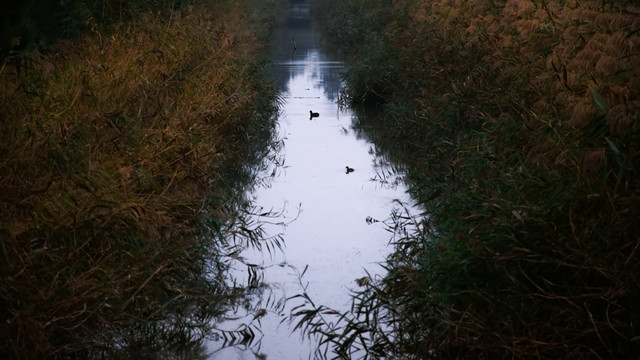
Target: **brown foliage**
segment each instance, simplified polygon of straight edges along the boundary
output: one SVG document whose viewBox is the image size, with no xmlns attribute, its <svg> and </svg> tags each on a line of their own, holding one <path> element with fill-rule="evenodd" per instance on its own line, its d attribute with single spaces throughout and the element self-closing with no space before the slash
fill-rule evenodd
<svg viewBox="0 0 640 360">
<path fill-rule="evenodd" d="M 28 74 L 7 63 L 0 68 L 0 235 L 1 246 L 0 289 L 0 352 L 18 357 L 58 356 L 74 350 L 102 328 L 155 316 L 171 300 L 221 295 L 190 287 L 189 282 L 202 274 L 207 249 L 219 247 L 216 230 L 226 219 L 220 202 L 233 189 L 235 179 L 225 178 L 225 172 L 246 162 L 242 149 L 251 127 L 269 127 L 269 123 L 255 124 L 262 103 L 273 100 L 254 70 L 261 46 L 242 4 L 212 4 L 212 8 L 198 7 L 172 12 L 169 17 L 148 13 L 140 14 L 137 20 L 81 36 L 77 41 L 60 41 L 50 53 L 23 55 L 32 59 Z"/>
<path fill-rule="evenodd" d="M 396 14 L 375 35 L 384 38 L 366 50 L 375 55 L 355 62 L 365 70 L 351 77 L 350 86 L 365 93 L 374 86 L 384 89 L 388 131 L 399 138 L 408 138 L 418 167 L 412 175 L 430 214 L 425 223 L 434 229 L 428 236 L 406 239 L 406 248 L 399 247 L 385 283 L 362 296 L 381 299 L 366 304 L 378 311 L 380 303 L 388 306 L 395 343 L 405 352 L 429 358 L 610 358 L 636 356 L 640 345 L 636 328 L 629 319 L 639 318 L 634 303 L 640 294 L 637 283 L 639 231 L 637 223 L 640 202 L 637 171 L 640 166 L 640 74 L 638 52 L 640 41 L 640 17 L 634 1 L 476 0 L 397 0 L 384 9 Z M 406 263 L 415 267 L 408 273 Z"/>
<path fill-rule="evenodd" d="M 430 69 L 416 76 L 429 85 L 416 113 L 425 114 L 424 133 L 444 123 L 452 127 L 467 119 L 467 127 L 453 133 L 451 137 L 459 141 L 471 129 L 490 132 L 490 141 L 473 143 L 475 154 L 482 153 L 493 166 L 496 159 L 504 159 L 497 171 L 475 170 L 474 177 L 488 174 L 505 179 L 518 178 L 522 167 L 503 167 L 511 158 L 523 159 L 525 166 L 561 177 L 576 194 L 575 203 L 561 205 L 568 218 L 568 224 L 561 220 L 564 214 L 550 216 L 551 209 L 540 210 L 557 232 L 527 229 L 526 253 L 517 255 L 515 249 L 492 250 L 486 243 L 504 235 L 497 230 L 501 217 L 489 217 L 461 237 L 487 261 L 477 273 L 497 271 L 509 252 L 523 264 L 545 252 L 546 240 L 533 234 L 542 231 L 549 238 L 560 237 L 564 226 L 575 228 L 572 237 L 579 245 L 566 251 L 572 256 L 590 258 L 588 247 L 601 244 L 582 244 L 590 235 L 579 231 L 593 221 L 608 229 L 602 237 L 621 236 L 626 238 L 607 249 L 611 255 L 594 265 L 593 272 L 608 272 L 604 277 L 612 281 L 607 285 L 600 283 L 590 290 L 601 292 L 610 306 L 625 312 L 617 303 L 628 300 L 616 279 L 624 274 L 616 260 L 617 247 L 636 248 L 635 227 L 618 229 L 616 217 L 627 219 L 629 213 L 638 212 L 629 202 L 638 201 L 636 181 L 631 173 L 639 164 L 640 96 L 638 59 L 640 20 L 636 6 L 629 2 L 508 0 L 504 2 L 482 1 L 425 0 L 405 3 L 415 14 L 406 26 L 411 32 L 390 35 L 388 42 L 401 55 L 405 44 L 413 42 L 419 57 L 441 66 L 436 71 L 413 60 L 414 68 Z M 629 328 L 622 317 L 607 324 L 603 314 L 595 315 L 587 304 L 572 303 L 569 297 L 562 299 L 551 276 L 521 272 L 528 283 L 539 288 L 526 290 L 549 304 L 566 301 L 566 305 L 580 307 L 579 313 L 591 316 L 590 320 L 567 310 L 567 316 L 556 314 L 560 318 L 574 320 L 566 324 L 555 323 L 540 305 L 538 315 L 527 317 L 526 328 L 518 328 L 518 320 L 485 319 L 484 310 L 475 309 L 471 301 L 488 302 L 485 291 L 450 312 L 452 335 L 438 345 L 450 349 L 468 348 L 490 357 L 502 353 L 524 358 L 561 356 L 580 358 L 591 350 L 562 348 L 607 333 L 607 339 L 599 338 L 601 349 L 591 354 L 596 357 L 617 352 L 613 344 L 629 344 L 638 340 L 629 338 Z M 519 214 L 534 213 L 532 193 L 516 212 L 512 228 L 532 222 Z M 451 154 L 447 158 L 454 168 L 450 171 L 461 175 L 470 164 Z M 561 268 L 568 265 L 561 260 L 554 266 L 554 249 L 536 261 Z M 596 196 L 608 196 L 611 204 L 585 211 L 585 204 L 597 203 Z M 593 284 L 587 279 L 598 278 L 590 270 L 576 271 L 580 284 Z M 452 103 L 457 103 L 465 112 L 458 118 L 445 118 Z M 424 346 L 440 336 L 425 329 Z M 505 181 L 513 187 L 527 192 L 525 183 Z M 442 98 L 444 94 L 454 94 L 447 102 L 432 102 L 427 99 Z M 481 210 L 475 209 L 468 221 L 484 216 Z M 521 286 L 513 279 L 519 275 L 506 274 L 513 286 Z M 482 179 L 466 182 L 465 192 Z M 481 229 L 492 235 L 487 238 L 478 238 Z M 491 195 L 483 204 L 497 201 Z M 548 271 L 543 267 L 532 266 L 539 271 Z M 585 193 L 593 198 L 578 199 Z M 602 180 L 612 187 L 602 188 Z M 516 309 L 518 304 L 502 304 Z M 551 334 L 544 327 L 555 327 Z M 517 293 L 524 300 L 528 294 Z M 607 195 L 594 195 L 601 190 Z M 440 139 L 431 139 L 430 146 Z M 545 280 L 533 280 L 539 275 Z"/>
</svg>

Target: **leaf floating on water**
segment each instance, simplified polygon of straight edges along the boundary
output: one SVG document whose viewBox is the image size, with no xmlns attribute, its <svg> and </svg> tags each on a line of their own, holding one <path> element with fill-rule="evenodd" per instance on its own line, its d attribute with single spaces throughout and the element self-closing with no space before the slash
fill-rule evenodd
<svg viewBox="0 0 640 360">
<path fill-rule="evenodd" d="M 259 319 L 264 316 L 267 315 L 267 310 L 263 308 L 257 311 L 254 316 L 254 321 L 255 319 Z"/>
</svg>

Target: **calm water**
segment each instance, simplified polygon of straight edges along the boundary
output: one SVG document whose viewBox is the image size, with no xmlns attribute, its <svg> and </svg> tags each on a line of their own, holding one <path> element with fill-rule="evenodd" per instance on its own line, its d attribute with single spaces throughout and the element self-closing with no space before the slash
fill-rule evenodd
<svg viewBox="0 0 640 360">
<path fill-rule="evenodd" d="M 285 245 L 284 250 L 273 253 L 246 253 L 249 262 L 260 266 L 264 271 L 264 281 L 272 287 L 253 307 L 267 309 L 267 314 L 259 320 L 262 333 L 249 345 L 221 348 L 222 341 L 209 343 L 210 359 L 307 359 L 313 357 L 312 344 L 299 333 L 292 333 L 293 326 L 286 321 L 290 310 L 303 301 L 296 298 L 282 305 L 279 300 L 301 293 L 304 287 L 315 303 L 345 311 L 350 305 L 349 290 L 357 288 L 356 279 L 365 276 L 365 269 L 372 274 L 382 274 L 379 264 L 392 249 L 388 245 L 390 235 L 382 222 L 370 224 L 365 220 L 369 217 L 380 220 L 388 219 L 398 201 L 410 202 L 406 189 L 395 181 L 380 181 L 384 174 L 393 174 L 376 158 L 373 145 L 357 137 L 351 127 L 353 113 L 348 109 L 339 109 L 338 96 L 345 64 L 338 59 L 327 55 L 322 46 L 322 38 L 313 27 L 306 2 L 292 0 L 284 27 L 274 35 L 271 56 L 272 73 L 282 91 L 285 102 L 278 122 L 284 145 L 281 154 L 283 164 L 275 169 L 275 177 L 253 194 L 255 204 L 266 209 L 283 210 L 282 217 L 265 226 L 270 235 L 283 234 Z M 255 313 L 238 311 L 236 320 L 223 323 L 219 327 L 231 330 L 252 319 Z M 239 267 L 238 278 L 249 276 Z M 320 114 L 310 120 L 310 110 Z M 355 170 L 346 174 L 347 165 Z M 269 179 L 273 168 L 264 175 Z M 304 277 L 298 276 L 305 270 Z"/>
</svg>

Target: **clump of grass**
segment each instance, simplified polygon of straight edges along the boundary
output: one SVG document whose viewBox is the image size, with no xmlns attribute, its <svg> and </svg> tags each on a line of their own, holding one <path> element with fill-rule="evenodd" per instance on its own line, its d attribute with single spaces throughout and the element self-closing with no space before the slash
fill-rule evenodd
<svg viewBox="0 0 640 360">
<path fill-rule="evenodd" d="M 354 105 L 376 102 L 386 115 L 375 124 L 386 128 L 388 137 L 410 149 L 411 155 L 395 155 L 411 166 L 410 178 L 413 195 L 428 211 L 421 229 L 398 241 L 398 248 L 385 264 L 389 274 L 357 295 L 354 308 L 337 327 L 325 331 L 325 341 L 347 353 L 358 346 L 376 357 L 380 348 L 388 355 L 422 358 L 623 358 L 636 356 L 640 349 L 636 325 L 640 315 L 633 304 L 639 299 L 637 250 L 640 232 L 635 220 L 640 212 L 638 193 L 640 74 L 634 49 L 640 41 L 638 9 L 630 0 L 607 5 L 597 1 L 573 2 L 512 0 L 500 3 L 485 1 L 466 2 L 407 0 L 367 8 L 375 22 L 363 24 L 370 37 L 362 44 L 363 52 L 353 59 L 344 96 Z M 360 120 L 366 132 L 371 116 Z M 397 146 L 386 146 L 392 154 Z"/>
<path fill-rule="evenodd" d="M 268 13 L 252 13 L 255 3 L 210 3 L 161 14 L 140 11 L 135 21 L 114 24 L 110 30 L 95 29 L 73 41 L 61 40 L 48 53 L 32 55 L 26 72 L 5 62 L 0 70 L 0 175 L 0 231 L 2 267 L 0 288 L 2 352 L 13 357 L 63 357 L 80 349 L 107 328 L 127 327 L 141 320 L 167 319 L 167 313 L 198 313 L 190 320 L 186 315 L 173 318 L 180 328 L 192 328 L 195 334 L 208 326 L 207 321 L 220 314 L 239 292 L 224 281 L 230 254 L 238 250 L 227 242 L 233 232 L 234 201 L 243 202 L 241 189 L 256 175 L 251 169 L 268 151 L 267 143 L 274 132 L 275 94 L 264 81 L 259 34 Z M 248 243 L 258 245 L 263 240 L 253 236 Z M 273 16 L 280 2 L 270 1 Z"/>
</svg>

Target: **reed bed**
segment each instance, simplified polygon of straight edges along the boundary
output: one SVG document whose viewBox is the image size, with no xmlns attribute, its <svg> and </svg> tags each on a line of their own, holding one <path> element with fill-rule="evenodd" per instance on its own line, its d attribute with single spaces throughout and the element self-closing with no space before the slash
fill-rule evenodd
<svg viewBox="0 0 640 360">
<path fill-rule="evenodd" d="M 71 39 L 56 41 L 44 51 L 23 52 L 6 59 L 0 70 L 0 253 L 1 352 L 11 358 L 59 358 L 92 354 L 87 344 L 105 350 L 113 334 L 120 333 L 121 342 L 112 346 L 127 348 L 126 329 L 143 327 L 148 338 L 177 334 L 187 337 L 205 333 L 213 320 L 232 304 L 235 295 L 242 293 L 242 284 L 229 284 L 225 277 L 229 262 L 241 245 L 237 238 L 247 239 L 245 245 L 261 245 L 261 239 L 250 229 L 236 227 L 243 190 L 255 179 L 253 168 L 268 154 L 277 108 L 276 95 L 264 79 L 262 59 L 265 31 L 274 20 L 280 1 L 211 2 L 160 11 L 136 11 L 132 18 L 90 28 Z M 279 239 L 271 239 L 270 247 L 280 246 Z"/>
<path fill-rule="evenodd" d="M 328 309 L 310 305 L 296 316 L 310 325 L 307 331 L 324 335 L 323 345 L 336 348 L 346 358 L 363 350 L 367 357 L 457 359 L 461 358 L 574 359 L 637 358 L 640 353 L 638 298 L 640 230 L 637 221 L 640 211 L 638 172 L 640 157 L 640 56 L 640 8 L 632 1 L 605 3 L 598 1 L 509 0 L 505 1 L 401 0 L 390 2 L 367 2 L 356 0 L 337 3 L 319 0 L 323 8 L 337 9 L 335 14 L 324 15 L 329 32 L 362 35 L 347 43 L 354 55 L 343 100 L 354 105 L 375 105 L 385 113 L 381 119 L 363 118 L 357 126 L 375 126 L 388 130 L 377 142 L 400 161 L 410 165 L 411 192 L 427 214 L 418 227 L 401 216 L 390 229 L 409 229 L 393 240 L 397 248 L 383 266 L 389 271 L 384 279 L 373 279 L 354 295 L 354 308 L 337 324 L 321 323 L 319 314 Z M 398 154 L 398 142 L 411 153 Z M 366 14 L 355 18 L 355 8 Z"/>
</svg>

